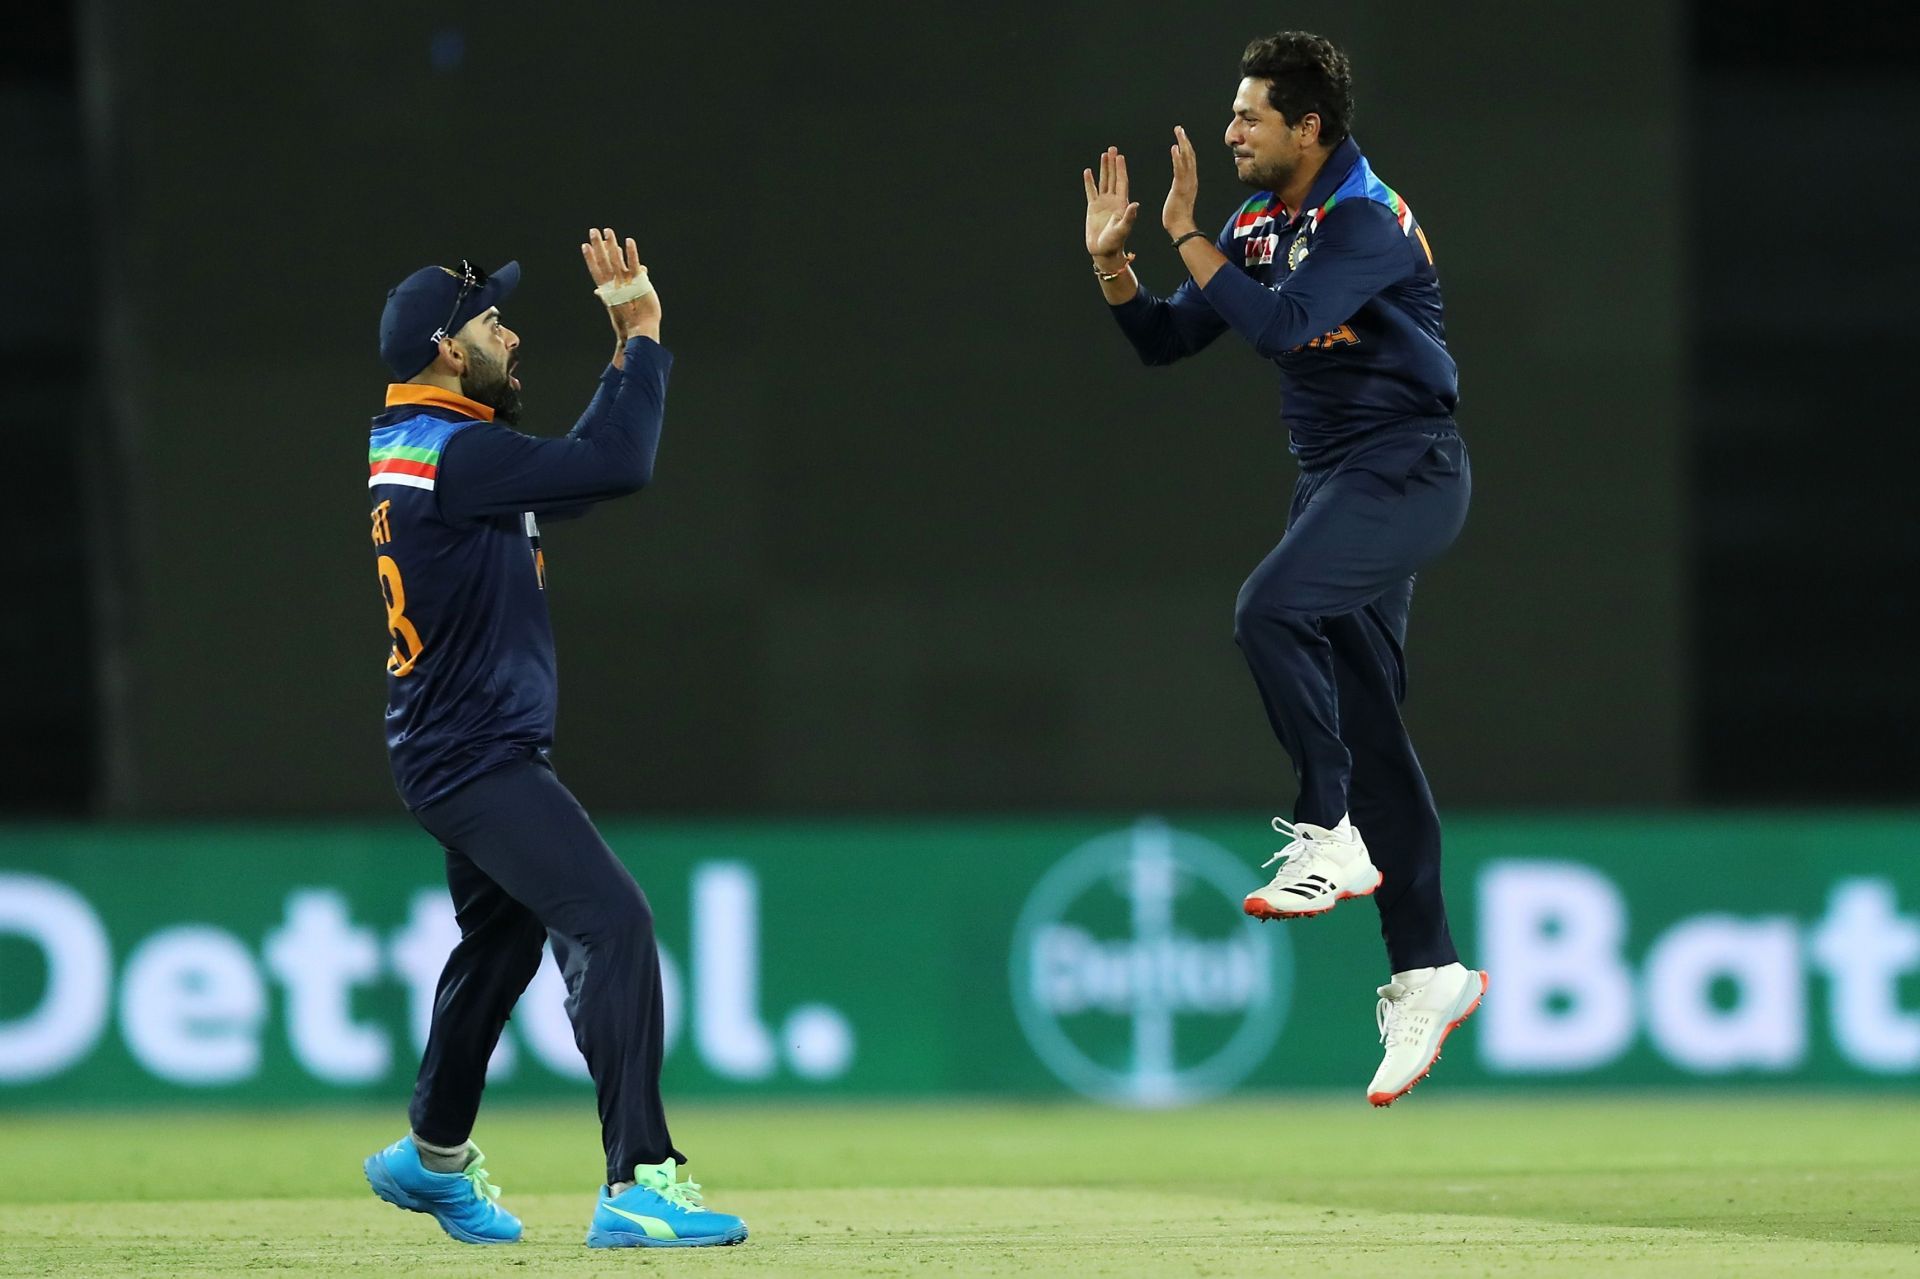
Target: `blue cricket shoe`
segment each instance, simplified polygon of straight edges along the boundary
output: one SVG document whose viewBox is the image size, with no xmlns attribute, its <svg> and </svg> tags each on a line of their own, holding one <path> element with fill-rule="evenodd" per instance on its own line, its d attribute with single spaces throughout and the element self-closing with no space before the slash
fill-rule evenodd
<svg viewBox="0 0 1920 1279">
<path fill-rule="evenodd" d="M 411 1135 L 368 1157 L 364 1163 L 365 1176 L 377 1197 L 400 1208 L 431 1215 L 452 1239 L 471 1244 L 515 1243 L 522 1237 L 522 1222 L 496 1204 L 501 1190 L 490 1183 L 484 1168 L 484 1158 L 477 1147 L 472 1147 L 472 1157 L 462 1173 L 438 1173 L 423 1167 Z"/>
<path fill-rule="evenodd" d="M 697 1182 L 676 1182 L 676 1164 L 671 1159 L 659 1165 L 635 1167 L 635 1185 L 616 1197 L 603 1185 L 586 1240 L 589 1247 L 689 1247 L 738 1244 L 748 1237 L 747 1227 L 739 1216 L 705 1210 Z"/>
</svg>

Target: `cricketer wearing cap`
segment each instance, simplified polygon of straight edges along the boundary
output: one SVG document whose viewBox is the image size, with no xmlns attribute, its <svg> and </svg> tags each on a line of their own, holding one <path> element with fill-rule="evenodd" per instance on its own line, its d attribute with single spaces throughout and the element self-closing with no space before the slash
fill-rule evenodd
<svg viewBox="0 0 1920 1279">
<path fill-rule="evenodd" d="M 1471 487 L 1468 456 L 1453 419 L 1457 389 L 1431 244 L 1405 200 L 1378 178 L 1349 132 L 1353 99 L 1348 59 L 1325 38 L 1287 31 L 1248 45 L 1225 139 L 1240 180 L 1257 191 L 1211 236 L 1196 225 L 1197 156 L 1183 129 L 1175 129 L 1172 181 L 1161 220 L 1190 277 L 1166 300 L 1151 295 L 1134 277 L 1126 244 L 1140 206 L 1130 200 L 1125 158 L 1112 147 L 1084 174 L 1087 251 L 1115 320 L 1148 365 L 1192 356 L 1230 329 L 1279 370 L 1285 421 L 1300 471 L 1284 536 L 1241 587 L 1233 631 L 1299 783 L 1293 820 L 1273 823 L 1291 842 L 1268 861 L 1283 863 L 1271 882 L 1247 895 L 1245 911 L 1261 919 L 1322 915 L 1344 899 L 1375 894 L 1392 977 L 1375 992 L 1384 1057 L 1367 1090 L 1374 1105 L 1389 1105 L 1427 1074 L 1446 1035 L 1479 1005 L 1487 975 L 1461 965 L 1448 929 L 1440 879 L 1441 832 L 1434 801 L 1399 714 L 1405 691 L 1404 649 L 1414 574 L 1452 544 L 1464 522 Z"/>
<path fill-rule="evenodd" d="M 652 476 L 671 358 L 660 344 L 662 308 L 633 242 L 596 228 L 580 249 L 618 339 L 614 356 L 585 412 L 564 439 L 518 433 L 520 340 L 500 311 L 520 279 L 515 262 L 490 275 L 469 263 L 421 268 L 389 293 L 380 324 L 380 353 L 395 377 L 369 436 L 371 540 L 388 629 L 386 734 L 393 776 L 405 805 L 442 846 L 460 934 L 438 984 L 430 1032 L 409 1113 L 411 1133 L 365 1160 L 367 1179 L 382 1200 L 432 1215 L 453 1238 L 474 1244 L 516 1242 L 522 1224 L 502 1208 L 471 1137 L 491 1053 L 549 940 L 568 989 L 567 1009 L 597 1092 L 607 1166 L 586 1242 L 598 1247 L 736 1244 L 748 1233 L 740 1218 L 703 1209 L 695 1182 L 681 1181 L 661 1097 L 663 994 L 648 900 L 550 766 L 557 688 L 539 524 L 642 489 Z"/>
</svg>

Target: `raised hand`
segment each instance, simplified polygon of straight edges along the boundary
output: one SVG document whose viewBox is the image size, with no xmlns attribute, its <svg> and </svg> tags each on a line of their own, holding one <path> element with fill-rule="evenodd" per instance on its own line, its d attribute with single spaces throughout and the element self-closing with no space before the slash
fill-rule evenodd
<svg viewBox="0 0 1920 1279">
<path fill-rule="evenodd" d="M 625 285 L 646 277 L 646 267 L 639 261 L 636 242 L 628 237 L 623 248 L 611 227 L 590 229 L 588 241 L 580 245 L 584 261 L 596 288 L 609 284 Z M 660 296 L 656 289 L 630 301 L 608 306 L 609 319 L 618 340 L 622 344 L 630 337 L 643 335 L 659 340 L 662 315 Z"/>
<path fill-rule="evenodd" d="M 1093 258 L 1104 265 L 1112 265 L 1124 258 L 1127 240 L 1140 206 L 1130 201 L 1125 157 L 1113 146 L 1101 154 L 1098 180 L 1091 169 L 1082 170 L 1087 203 L 1086 226 L 1086 248 Z"/>
<path fill-rule="evenodd" d="M 1194 147 L 1182 128 L 1175 127 L 1175 143 L 1172 147 L 1173 177 L 1163 209 L 1163 226 L 1170 235 L 1176 237 L 1197 228 L 1195 217 L 1198 184 L 1197 159 Z"/>
</svg>

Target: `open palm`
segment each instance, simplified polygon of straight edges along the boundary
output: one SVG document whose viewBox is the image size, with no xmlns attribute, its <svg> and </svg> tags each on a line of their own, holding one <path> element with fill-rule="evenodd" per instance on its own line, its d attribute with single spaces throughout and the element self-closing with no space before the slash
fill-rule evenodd
<svg viewBox="0 0 1920 1279">
<path fill-rule="evenodd" d="M 1098 179 L 1090 168 L 1082 171 L 1087 204 L 1086 227 L 1086 248 L 1094 258 L 1111 258 L 1122 254 L 1140 206 L 1130 201 L 1126 161 L 1116 148 L 1111 147 L 1101 154 Z"/>
<path fill-rule="evenodd" d="M 621 244 L 613 229 L 590 228 L 588 241 L 580 245 L 583 258 L 595 286 L 631 284 L 646 274 L 646 267 L 639 261 L 636 242 L 630 237 L 626 239 L 623 253 Z M 663 308 L 656 288 L 642 296 L 608 308 L 610 321 L 620 342 L 638 334 L 657 336 Z"/>
</svg>

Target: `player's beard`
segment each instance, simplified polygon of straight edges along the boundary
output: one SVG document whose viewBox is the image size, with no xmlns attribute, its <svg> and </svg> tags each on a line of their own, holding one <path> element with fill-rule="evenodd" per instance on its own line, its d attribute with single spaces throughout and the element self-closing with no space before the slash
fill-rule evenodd
<svg viewBox="0 0 1920 1279">
<path fill-rule="evenodd" d="M 1298 167 L 1297 162 L 1272 161 L 1264 165 L 1256 164 L 1250 166 L 1239 176 L 1243 184 L 1253 189 L 1278 192 L 1284 189 L 1294 176 Z"/>
<path fill-rule="evenodd" d="M 461 378 L 461 391 L 464 396 L 493 409 L 496 420 L 509 424 L 518 424 L 521 408 L 520 392 L 510 381 L 510 367 L 494 361 L 485 353 L 476 350 L 469 353 L 469 370 Z"/>
</svg>

